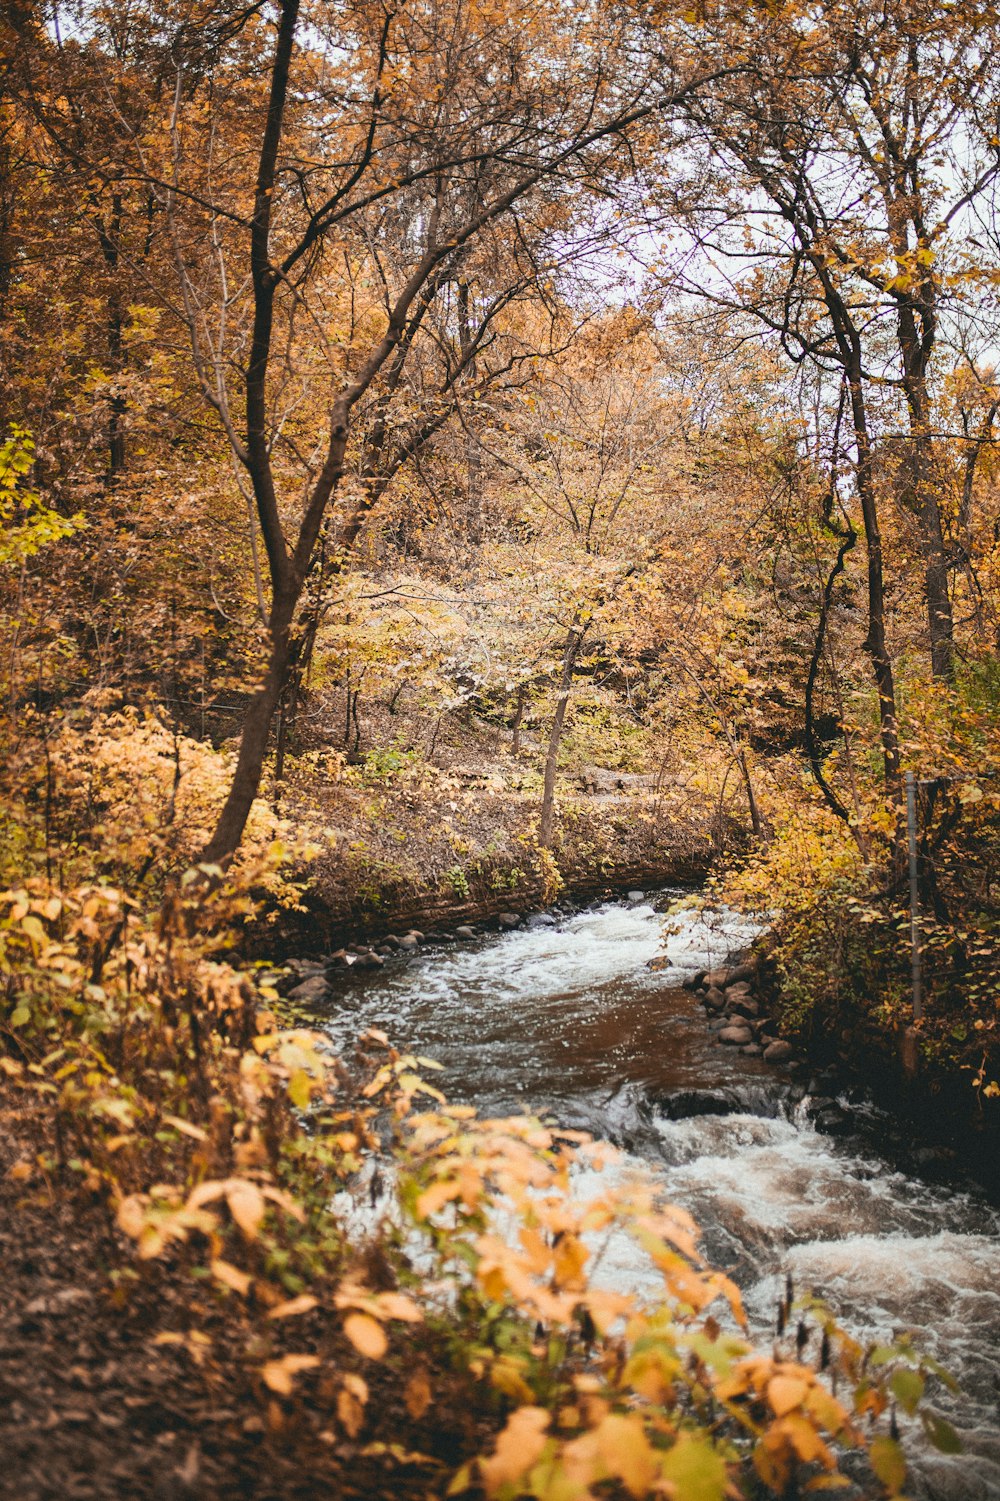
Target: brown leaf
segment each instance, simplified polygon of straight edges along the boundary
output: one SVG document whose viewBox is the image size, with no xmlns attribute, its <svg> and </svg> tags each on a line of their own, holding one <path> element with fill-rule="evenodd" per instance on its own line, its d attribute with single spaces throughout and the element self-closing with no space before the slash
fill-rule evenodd
<svg viewBox="0 0 1000 1501">
<path fill-rule="evenodd" d="M 410 1417 L 415 1421 L 419 1421 L 430 1405 L 432 1400 L 432 1391 L 427 1372 L 421 1369 L 414 1373 L 408 1381 L 404 1390 L 404 1400 Z"/>
</svg>

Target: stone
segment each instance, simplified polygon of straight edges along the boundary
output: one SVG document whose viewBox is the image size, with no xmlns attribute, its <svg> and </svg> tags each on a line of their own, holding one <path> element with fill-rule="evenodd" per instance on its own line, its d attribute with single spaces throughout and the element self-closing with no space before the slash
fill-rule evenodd
<svg viewBox="0 0 1000 1501">
<path fill-rule="evenodd" d="M 477 936 L 475 929 L 467 925 L 463 925 L 456 928 L 455 933 L 456 938 L 468 941 L 475 939 Z"/>
<path fill-rule="evenodd" d="M 732 997 L 731 992 L 727 991 L 726 996 L 729 1010 L 744 1016 L 756 1018 L 759 1014 L 760 1008 L 759 1002 L 749 995 L 743 995 Z"/>
<path fill-rule="evenodd" d="M 704 982 L 708 988 L 716 988 L 723 991 L 728 982 L 729 970 L 720 968 L 707 972 L 704 977 Z"/>
<path fill-rule="evenodd" d="M 756 976 L 758 966 L 755 960 L 751 959 L 738 964 L 728 972 L 727 985 L 734 985 L 739 983 L 748 982 L 752 983 Z"/>
<path fill-rule="evenodd" d="M 829 1135 L 844 1135 L 850 1133 L 854 1127 L 851 1118 L 838 1104 L 834 1103 L 812 1117 L 816 1130 Z"/>
<path fill-rule="evenodd" d="M 704 1003 L 709 1010 L 717 1011 L 721 1011 L 725 1008 L 726 1000 L 724 992 L 714 987 L 710 987 L 706 992 L 704 996 Z"/>
<path fill-rule="evenodd" d="M 292 959 L 287 961 L 286 968 L 301 979 L 310 978 L 322 972 L 324 966 L 322 962 L 302 959 Z"/>
<path fill-rule="evenodd" d="M 498 921 L 501 927 L 510 930 L 514 929 L 520 926 L 522 920 L 519 914 L 512 912 L 501 912 L 498 916 Z"/>
<path fill-rule="evenodd" d="M 358 960 L 358 964 L 360 968 L 375 969 L 384 967 L 384 959 L 374 952 L 370 951 L 359 956 Z"/>
<path fill-rule="evenodd" d="M 557 925 L 557 919 L 549 913 L 542 912 L 533 914 L 527 918 L 525 926 L 530 930 L 553 927 Z"/>
<path fill-rule="evenodd" d="M 399 950 L 402 946 L 402 940 L 397 934 L 387 934 L 382 942 L 393 950 Z"/>
<path fill-rule="evenodd" d="M 741 1047 L 741 1054 L 748 1056 L 760 1056 L 763 1050 L 759 1043 L 751 1043 Z"/>
<path fill-rule="evenodd" d="M 743 1046 L 753 1042 L 753 1034 L 748 1027 L 730 1025 L 722 1028 L 718 1034 L 718 1039 L 721 1043 L 731 1046 Z"/>
<path fill-rule="evenodd" d="M 646 894 L 643 890 L 634 889 L 627 892 L 627 899 L 631 904 L 636 905 L 646 902 Z"/>
<path fill-rule="evenodd" d="M 763 1054 L 765 1061 L 772 1063 L 782 1063 L 788 1061 L 793 1055 L 794 1051 L 791 1044 L 785 1040 L 779 1039 L 766 1044 Z"/>
<path fill-rule="evenodd" d="M 424 942 L 426 937 L 425 933 L 417 929 L 411 929 L 406 936 L 414 938 L 418 944 Z"/>
<path fill-rule="evenodd" d="M 409 952 L 417 950 L 420 945 L 420 941 L 414 933 L 408 933 L 401 938 L 399 946 L 402 951 Z"/>
<path fill-rule="evenodd" d="M 693 990 L 697 990 L 701 988 L 705 977 L 705 971 L 700 969 L 683 982 L 684 988 Z"/>
<path fill-rule="evenodd" d="M 745 981 L 734 983 L 727 983 L 725 987 L 726 996 L 732 999 L 747 996 L 751 994 L 752 988 L 750 984 Z"/>
<path fill-rule="evenodd" d="M 325 975 L 319 974 L 310 977 L 298 985 L 288 993 L 288 999 L 300 1003 L 311 1003 L 320 999 L 326 995 L 328 987 Z"/>
</svg>

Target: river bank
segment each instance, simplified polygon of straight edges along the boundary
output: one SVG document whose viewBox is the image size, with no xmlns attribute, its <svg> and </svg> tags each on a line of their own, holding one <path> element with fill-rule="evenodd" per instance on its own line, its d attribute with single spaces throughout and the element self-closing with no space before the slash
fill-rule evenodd
<svg viewBox="0 0 1000 1501">
<path fill-rule="evenodd" d="M 713 923 L 693 913 L 662 946 L 659 913 L 647 902 L 603 905 L 457 944 L 428 944 L 407 960 L 389 960 L 381 972 L 338 968 L 317 1013 L 336 1046 L 363 1025 L 391 1030 L 402 1046 L 442 1062 L 441 1087 L 491 1113 L 528 1109 L 617 1143 L 629 1159 L 653 1164 L 669 1196 L 690 1210 L 701 1226 L 706 1254 L 738 1278 L 760 1334 L 767 1330 L 788 1270 L 800 1290 L 828 1297 L 856 1335 L 886 1340 L 907 1327 L 967 1386 L 960 1401 L 940 1392 L 944 1410 L 961 1426 L 969 1455 L 965 1469 L 926 1453 L 918 1495 L 990 1498 L 1000 1495 L 1000 1461 L 992 1383 L 1000 1225 L 994 1209 L 969 1181 L 957 1159 L 928 1155 L 867 1096 L 848 1091 L 843 1075 L 812 1067 L 802 1056 L 768 1064 L 760 1053 L 719 1042 L 692 984 L 699 970 L 718 970 L 753 937 L 732 914 Z M 616 1287 L 637 1273 L 625 1250 L 609 1250 L 607 1273 Z"/>
</svg>

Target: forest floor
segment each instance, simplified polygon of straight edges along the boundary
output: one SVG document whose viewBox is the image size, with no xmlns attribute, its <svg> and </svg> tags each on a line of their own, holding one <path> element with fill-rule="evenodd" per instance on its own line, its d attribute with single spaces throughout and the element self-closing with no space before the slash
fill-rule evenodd
<svg viewBox="0 0 1000 1501">
<path fill-rule="evenodd" d="M 371 1366 L 369 1416 L 358 1443 L 346 1441 L 333 1416 L 334 1398 L 319 1385 L 303 1385 L 293 1405 L 263 1391 L 253 1314 L 235 1300 L 192 1296 L 191 1274 L 169 1260 L 144 1265 L 136 1277 L 134 1257 L 111 1219 L 106 1201 L 73 1187 L 71 1171 L 45 1181 L 29 1169 L 50 1133 L 51 1119 L 34 1100 L 4 1084 L 0 1091 L 0 1493 L 4 1501 L 187 1501 L 197 1498 L 312 1501 L 318 1496 L 402 1501 L 427 1495 L 428 1482 L 487 1444 L 496 1423 L 470 1413 L 468 1388 L 450 1377 L 422 1332 L 412 1358 L 432 1372 L 435 1400 L 418 1432 L 399 1394 L 399 1374 L 389 1363 Z M 323 1350 L 324 1334 L 313 1330 L 315 1343 Z"/>
<path fill-rule="evenodd" d="M 325 747 L 319 737 L 295 763 L 279 811 L 299 830 L 314 830 L 319 851 L 305 873 L 304 914 L 280 919 L 272 932 L 287 949 L 299 942 L 328 948 L 355 938 L 411 927 L 454 926 L 512 910 L 521 914 L 547 906 L 558 896 L 581 900 L 631 887 L 698 882 L 721 851 L 739 847 L 747 838 L 744 809 L 725 806 L 671 766 L 655 765 L 637 750 L 620 765 L 600 765 L 593 758 L 560 775 L 557 788 L 558 819 L 551 851 L 541 851 L 535 838 L 542 796 L 542 745 L 527 735 L 515 754 L 508 731 L 475 718 L 453 718 L 427 745 L 428 726 L 417 716 L 389 715 L 365 725 L 374 750 L 347 766 L 339 743 Z"/>
</svg>

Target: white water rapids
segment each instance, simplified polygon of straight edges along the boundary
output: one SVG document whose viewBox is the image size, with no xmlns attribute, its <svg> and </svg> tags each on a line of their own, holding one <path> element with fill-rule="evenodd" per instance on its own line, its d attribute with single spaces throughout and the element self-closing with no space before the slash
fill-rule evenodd
<svg viewBox="0 0 1000 1501">
<path fill-rule="evenodd" d="M 339 982 L 327 1023 L 343 1046 L 368 1025 L 384 1028 L 396 1044 L 440 1060 L 448 1097 L 473 1103 L 483 1115 L 526 1110 L 613 1140 L 662 1175 L 669 1198 L 691 1210 L 702 1229 L 705 1255 L 740 1282 L 755 1331 L 765 1341 L 788 1271 L 798 1290 L 821 1294 L 858 1338 L 887 1341 L 905 1330 L 960 1381 L 961 1397 L 934 1390 L 931 1403 L 957 1427 L 966 1451 L 959 1457 L 938 1456 L 910 1434 L 917 1495 L 954 1501 L 1000 1499 L 1000 1213 L 973 1192 L 929 1182 L 894 1169 L 863 1136 L 824 1137 L 788 1101 L 787 1078 L 761 1062 L 716 1044 L 693 997 L 679 985 L 694 969 L 718 963 L 750 941 L 756 929 L 733 918 L 720 925 L 689 915 L 666 944 L 669 968 L 651 973 L 646 963 L 662 949 L 662 919 L 650 904 L 611 905 L 460 947 L 429 948 L 407 964 Z M 620 1285 L 641 1275 L 625 1246 L 613 1248 L 604 1271 Z"/>
</svg>

